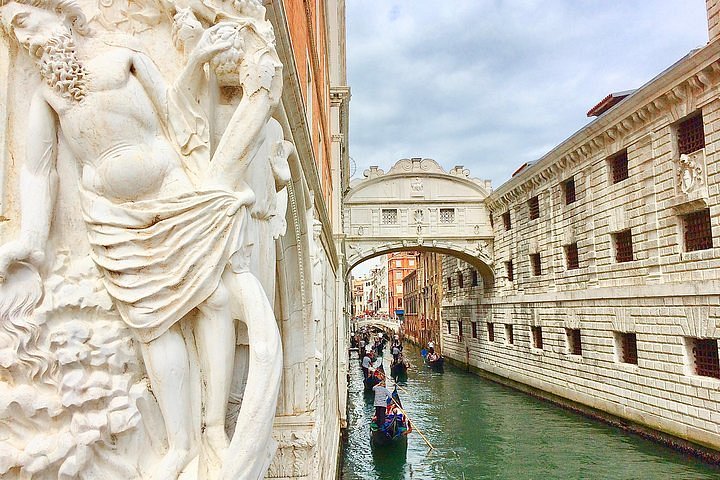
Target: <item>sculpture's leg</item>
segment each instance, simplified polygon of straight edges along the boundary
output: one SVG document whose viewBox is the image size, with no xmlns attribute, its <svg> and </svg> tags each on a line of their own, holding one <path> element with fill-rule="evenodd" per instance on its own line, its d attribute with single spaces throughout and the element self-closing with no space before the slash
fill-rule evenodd
<svg viewBox="0 0 720 480">
<path fill-rule="evenodd" d="M 191 458 L 191 444 L 192 420 L 190 403 L 189 362 L 185 343 L 177 323 L 156 339 L 148 343 L 141 344 L 143 357 L 150 380 L 153 392 L 158 402 L 165 424 L 169 447 L 168 451 L 161 461 L 154 469 L 150 477 L 153 480 L 176 480 Z"/>
<path fill-rule="evenodd" d="M 282 369 L 282 352 L 280 335 L 272 308 L 259 281 L 250 273 L 233 273 L 228 270 L 223 277 L 226 286 L 230 292 L 241 319 L 247 324 L 249 343 L 249 367 L 247 384 L 238 417 L 235 431 L 225 456 L 223 475 L 223 480 L 258 480 L 264 477 L 275 450 L 275 442 L 272 437 L 272 430 L 280 384 Z"/>
<path fill-rule="evenodd" d="M 211 296 L 198 306 L 199 313 L 194 330 L 200 364 L 202 382 L 204 386 L 203 395 L 204 412 L 201 430 L 200 478 L 214 479 L 219 477 L 222 466 L 222 457 L 229 443 L 225 431 L 225 424 L 227 405 L 232 379 L 236 339 L 234 321 L 231 315 L 228 292 L 221 281 L 219 286 Z"/>
</svg>

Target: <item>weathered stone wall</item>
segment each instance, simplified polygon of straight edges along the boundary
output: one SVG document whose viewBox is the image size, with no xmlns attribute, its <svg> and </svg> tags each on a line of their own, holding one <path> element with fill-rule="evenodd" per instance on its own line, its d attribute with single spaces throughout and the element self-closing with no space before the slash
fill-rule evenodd
<svg viewBox="0 0 720 480">
<path fill-rule="evenodd" d="M 496 279 L 492 297 L 482 299 L 478 290 L 445 290 L 441 326 L 444 355 L 501 377 L 715 449 L 720 449 L 720 428 L 713 415 L 720 407 L 720 379 L 697 374 L 692 347 L 693 339 L 715 339 L 715 353 L 720 332 L 720 253 L 719 190 L 720 102 L 717 88 L 720 81 L 720 42 L 715 42 L 689 55 L 502 186 L 485 201 L 494 216 L 494 268 Z M 712 228 L 712 248 L 686 252 L 683 214 L 709 209 Z M 705 148 L 681 158 L 678 148 L 678 122 L 698 113 L 703 116 Z M 628 179 L 613 184 L 608 159 L 626 148 L 628 157 Z M 614 234 L 630 229 L 632 239 L 633 261 L 617 262 Z M 637 364 L 621 362 L 621 334 L 636 334 Z M 581 356 L 570 353 L 568 329 L 579 329 L 582 348 Z M 565 246 L 577 244 L 579 268 L 569 269 Z M 563 181 L 575 179 L 576 201 L 566 205 Z M 528 200 L 538 195 L 540 218 L 530 220 Z M 541 327 L 543 347 L 535 349 L 530 327 Z M 456 276 L 455 258 L 443 266 L 443 277 Z M 533 274 L 530 255 L 540 255 L 541 274 Z M 501 215 L 510 211 L 511 228 L 506 230 Z M 512 260 L 514 279 L 510 282 L 505 264 Z M 487 322 L 494 323 L 494 341 L 489 341 Z M 478 338 L 471 338 L 471 324 L 478 321 Z M 458 338 L 458 319 L 463 321 L 464 335 Z M 507 325 L 512 325 L 513 341 L 509 342 Z"/>
</svg>

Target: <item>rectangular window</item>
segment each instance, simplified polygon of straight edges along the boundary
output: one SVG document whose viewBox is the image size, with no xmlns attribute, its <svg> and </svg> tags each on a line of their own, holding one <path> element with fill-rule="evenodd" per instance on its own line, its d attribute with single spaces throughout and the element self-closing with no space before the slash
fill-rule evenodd
<svg viewBox="0 0 720 480">
<path fill-rule="evenodd" d="M 474 287 L 478 286 L 478 275 L 477 271 L 473 269 L 471 272 L 471 286 Z"/>
<path fill-rule="evenodd" d="M 505 266 L 508 280 L 513 282 L 514 278 L 513 262 L 511 260 L 505 262 Z"/>
<path fill-rule="evenodd" d="M 616 347 L 618 355 L 618 360 L 623 363 L 638 364 L 637 345 L 636 333 L 622 332 L 615 332 Z"/>
<path fill-rule="evenodd" d="M 718 351 L 718 343 L 716 339 L 696 338 L 688 338 L 688 343 L 691 349 L 693 365 L 693 372 L 697 375 L 720 378 L 720 365 Z"/>
<path fill-rule="evenodd" d="M 414 259 L 410 259 L 409 262 L 409 266 L 411 267 L 415 266 L 415 261 Z"/>
<path fill-rule="evenodd" d="M 528 202 L 529 212 L 529 219 L 532 220 L 539 218 L 540 214 L 539 202 L 539 198 L 540 197 L 536 196 L 531 198 Z"/>
<path fill-rule="evenodd" d="M 710 209 L 705 209 L 700 211 L 694 212 L 683 216 L 684 237 L 685 251 L 693 251 L 713 248 L 711 225 L 710 214 Z"/>
<path fill-rule="evenodd" d="M 462 272 L 458 272 L 458 286 L 459 288 L 463 288 L 464 284 L 463 274 Z"/>
<path fill-rule="evenodd" d="M 451 208 L 440 208 L 440 223 L 446 223 L 444 224 L 454 223 L 455 219 L 455 209 Z"/>
<path fill-rule="evenodd" d="M 395 265 L 400 268 L 401 266 L 402 268 L 402 260 L 396 260 Z"/>
<path fill-rule="evenodd" d="M 531 332 L 533 344 L 533 347 L 537 349 L 543 349 L 542 326 L 531 326 Z"/>
<path fill-rule="evenodd" d="M 677 139 L 678 151 L 679 155 L 692 153 L 705 147 L 704 125 L 702 115 L 695 115 L 678 123 L 677 130 Z"/>
<path fill-rule="evenodd" d="M 488 339 L 490 342 L 494 342 L 495 337 L 494 332 L 494 324 L 489 322 L 487 323 L 488 335 Z"/>
<path fill-rule="evenodd" d="M 629 178 L 628 165 L 628 159 L 627 150 L 623 150 L 608 159 L 608 165 L 610 169 L 612 183 L 615 184 Z"/>
<path fill-rule="evenodd" d="M 401 279 L 403 278 L 402 271 L 396 271 L 395 274 L 395 279 Z"/>
<path fill-rule="evenodd" d="M 568 205 L 574 203 L 576 200 L 576 191 L 574 178 L 570 178 L 563 183 L 563 188 L 565 199 L 565 204 Z"/>
<path fill-rule="evenodd" d="M 463 336 L 463 323 L 462 321 L 458 321 L 458 334 L 461 339 Z"/>
<path fill-rule="evenodd" d="M 448 334 L 451 334 L 451 323 L 450 321 L 446 321 L 447 331 Z"/>
<path fill-rule="evenodd" d="M 577 243 L 573 243 L 565 246 L 565 252 L 567 269 L 570 270 L 575 269 L 579 269 L 579 256 Z"/>
<path fill-rule="evenodd" d="M 511 345 L 514 344 L 513 328 L 513 324 L 505 324 L 505 333 L 506 343 Z"/>
<path fill-rule="evenodd" d="M 504 227 L 506 231 L 510 230 L 512 227 L 510 213 L 509 211 L 502 214 L 503 224 L 504 222 Z"/>
<path fill-rule="evenodd" d="M 530 254 L 530 256 L 531 268 L 534 276 L 540 276 L 542 273 L 541 262 L 541 258 L 539 253 L 535 254 Z"/>
<path fill-rule="evenodd" d="M 397 224 L 398 214 L 398 209 L 381 209 L 381 218 L 382 224 L 388 225 L 392 225 Z"/>
<path fill-rule="evenodd" d="M 447 277 L 447 289 L 450 290 L 451 290 L 452 286 L 452 279 L 451 277 Z"/>
<path fill-rule="evenodd" d="M 567 348 L 568 353 L 574 355 L 582 355 L 581 333 L 580 329 L 575 329 L 565 328 L 566 332 Z"/>
<path fill-rule="evenodd" d="M 477 332 L 477 322 L 473 322 L 475 321 L 471 322 L 471 330 L 472 338 L 478 339 Z"/>
<path fill-rule="evenodd" d="M 631 230 L 628 229 L 614 234 L 613 235 L 615 250 L 616 262 L 620 263 L 633 261 L 633 247 Z"/>
</svg>

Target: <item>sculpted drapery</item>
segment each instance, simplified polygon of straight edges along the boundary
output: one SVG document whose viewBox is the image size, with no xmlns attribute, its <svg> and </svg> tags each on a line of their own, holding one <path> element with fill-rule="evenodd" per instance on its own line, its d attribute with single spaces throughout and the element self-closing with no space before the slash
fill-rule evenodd
<svg viewBox="0 0 720 480">
<path fill-rule="evenodd" d="M 13 425 L 3 421 L 6 432 L 0 445 L 0 474 L 36 478 L 258 479 L 264 476 L 275 449 L 271 433 L 282 365 L 280 338 L 273 311 L 274 267 L 258 261 L 284 231 L 284 185 L 290 180 L 287 158 L 294 150 L 272 115 L 282 91 L 282 66 L 275 51 L 272 28 L 259 1 L 167 3 L 157 8 L 129 3 L 119 19 L 109 3 L 101 1 L 91 23 L 73 0 L 3 1 L 0 5 L 3 33 L 13 52 L 10 58 L 35 80 L 27 98 L 13 100 L 19 109 L 30 102 L 25 125 L 14 125 L 28 134 L 10 148 L 25 152 L 19 174 L 19 219 L 15 238 L 0 246 L 0 362 L 7 372 L 0 388 L 0 409 L 5 419 L 20 411 Z M 226 424 L 235 358 L 238 320 L 247 330 L 247 380 L 238 411 L 235 430 Z M 169 34 L 176 49 L 176 80 L 169 85 L 142 40 Z M 77 255 L 77 229 L 83 229 L 88 256 Z M 142 356 L 143 368 L 133 360 L 136 343 Z M 231 96 L 220 105 L 215 99 L 217 90 Z M 134 39 L 126 33 L 145 32 Z"/>
</svg>

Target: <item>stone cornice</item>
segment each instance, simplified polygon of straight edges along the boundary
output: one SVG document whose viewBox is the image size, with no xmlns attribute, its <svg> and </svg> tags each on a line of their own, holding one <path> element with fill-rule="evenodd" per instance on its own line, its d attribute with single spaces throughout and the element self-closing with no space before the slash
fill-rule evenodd
<svg viewBox="0 0 720 480">
<path fill-rule="evenodd" d="M 671 107 L 686 101 L 689 97 L 698 96 L 720 82 L 720 41 L 716 41 L 698 50 L 692 52 L 657 76 L 623 101 L 574 134 L 515 177 L 500 186 L 486 201 L 489 210 L 494 213 L 503 211 L 516 200 L 524 197 L 537 188 L 583 161 L 588 159 L 617 140 L 638 132 L 666 113 Z"/>
</svg>

